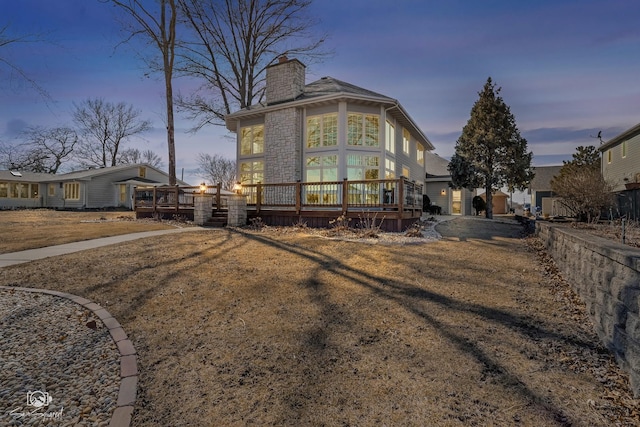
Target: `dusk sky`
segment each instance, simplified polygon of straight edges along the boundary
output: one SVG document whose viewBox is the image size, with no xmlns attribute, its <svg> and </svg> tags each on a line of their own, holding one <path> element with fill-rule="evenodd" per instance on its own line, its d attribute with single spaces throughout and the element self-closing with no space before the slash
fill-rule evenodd
<svg viewBox="0 0 640 427">
<path fill-rule="evenodd" d="M 491 76 L 516 119 L 517 125 L 534 155 L 534 165 L 554 165 L 570 158 L 578 145 L 600 145 L 594 137 L 600 130 L 605 141 L 640 122 L 640 0 L 517 1 L 489 0 L 398 0 L 394 2 L 378 0 L 316 0 L 310 12 L 319 22 L 315 30 L 330 36 L 326 46 L 335 54 L 307 68 L 307 83 L 327 75 L 397 99 L 435 146 L 435 153 L 448 158 L 453 154 L 455 143 L 487 78 Z M 115 103 L 124 101 L 143 111 L 143 116 L 153 121 L 154 130 L 128 146 L 152 150 L 163 156 L 166 169 L 166 133 L 164 129 L 163 84 L 159 77 L 145 77 L 146 70 L 130 48 L 114 48 L 124 38 L 110 6 L 94 0 L 0 0 L 0 28 L 8 24 L 9 35 L 44 34 L 45 42 L 0 47 L 0 57 L 20 67 L 50 95 L 49 102 L 0 62 L 0 142 L 11 143 L 25 126 L 70 126 L 73 104 L 96 96 Z M 197 153 L 219 154 L 235 159 L 235 143 L 222 126 L 205 128 L 195 135 L 186 133 L 192 124 L 179 117 L 176 123 L 177 174 L 194 185 L 201 180 L 193 175 Z M 195 86 L 190 81 L 176 80 L 179 90 Z"/>
</svg>

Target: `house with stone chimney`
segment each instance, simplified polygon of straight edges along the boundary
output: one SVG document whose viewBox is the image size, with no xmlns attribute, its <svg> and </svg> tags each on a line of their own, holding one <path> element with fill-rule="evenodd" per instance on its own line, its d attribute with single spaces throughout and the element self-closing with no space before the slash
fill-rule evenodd
<svg viewBox="0 0 640 427">
<path fill-rule="evenodd" d="M 264 103 L 252 106 L 225 116 L 226 128 L 237 134 L 237 155 L 238 175 L 243 185 L 260 183 L 269 184 L 300 182 L 304 183 L 349 180 L 370 180 L 405 177 L 423 191 L 426 174 L 425 153 L 434 148 L 428 138 L 398 101 L 392 98 L 331 77 L 324 77 L 307 85 L 305 79 L 305 65 L 298 60 L 283 57 L 266 69 L 266 91 Z"/>
</svg>

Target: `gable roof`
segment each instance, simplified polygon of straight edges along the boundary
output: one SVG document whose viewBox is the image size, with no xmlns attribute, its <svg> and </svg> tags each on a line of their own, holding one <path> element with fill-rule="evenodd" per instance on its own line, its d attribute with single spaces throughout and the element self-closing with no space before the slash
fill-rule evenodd
<svg viewBox="0 0 640 427">
<path fill-rule="evenodd" d="M 24 171 L 0 170 L 0 181 L 5 181 L 28 182 L 39 182 L 51 176 L 50 174 L 44 173 L 37 173 Z"/>
<path fill-rule="evenodd" d="M 450 173 L 448 170 L 449 161 L 445 159 L 434 153 L 426 152 L 425 155 L 425 165 L 427 176 L 427 178 L 434 177 L 450 177 Z"/>
<path fill-rule="evenodd" d="M 0 180 L 7 181 L 36 182 L 44 183 L 47 182 L 73 181 L 86 181 L 98 176 L 105 175 L 129 169 L 134 169 L 137 171 L 137 167 L 144 167 L 155 171 L 168 177 L 167 173 L 160 170 L 155 167 L 145 163 L 139 164 L 126 164 L 109 167 L 87 169 L 60 174 L 36 173 L 24 171 L 19 172 L 21 176 L 16 176 L 7 170 L 0 170 Z M 157 182 L 139 177 L 135 174 L 136 178 L 129 178 L 143 182 Z M 189 185 L 185 182 L 177 179 L 177 183 L 181 185 Z M 121 182 L 127 181 L 126 179 Z"/>
<path fill-rule="evenodd" d="M 397 100 L 367 89 L 330 77 L 324 77 L 316 81 L 305 85 L 303 92 L 295 100 L 270 105 L 256 104 L 225 116 L 225 123 L 228 130 L 236 132 L 239 119 L 247 119 L 261 117 L 268 112 L 286 108 L 304 106 L 321 105 L 343 100 L 350 100 L 368 104 L 377 104 L 388 105 L 387 110 L 404 127 L 411 130 L 412 134 L 416 136 L 419 142 L 425 146 L 425 150 L 431 150 L 435 148 L 422 131 L 404 109 Z"/>
<path fill-rule="evenodd" d="M 551 191 L 551 181 L 554 176 L 558 175 L 562 166 L 544 166 L 542 167 L 535 167 L 533 168 L 535 175 L 530 184 L 529 183 L 529 188 L 534 191 Z"/>
<path fill-rule="evenodd" d="M 614 146 L 623 141 L 631 138 L 639 134 L 640 134 L 640 123 L 618 135 L 599 147 L 599 150 L 602 152 Z"/>
</svg>

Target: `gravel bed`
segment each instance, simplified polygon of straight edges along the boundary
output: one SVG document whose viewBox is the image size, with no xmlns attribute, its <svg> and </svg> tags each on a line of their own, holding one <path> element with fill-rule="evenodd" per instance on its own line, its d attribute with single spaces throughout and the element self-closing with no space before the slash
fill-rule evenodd
<svg viewBox="0 0 640 427">
<path fill-rule="evenodd" d="M 116 407 L 120 383 L 119 362 L 119 352 L 106 327 L 90 310 L 64 298 L 46 294 L 16 290 L 0 290 L 0 391 L 0 425 L 17 426 L 45 425 L 68 426 L 107 426 Z"/>
</svg>

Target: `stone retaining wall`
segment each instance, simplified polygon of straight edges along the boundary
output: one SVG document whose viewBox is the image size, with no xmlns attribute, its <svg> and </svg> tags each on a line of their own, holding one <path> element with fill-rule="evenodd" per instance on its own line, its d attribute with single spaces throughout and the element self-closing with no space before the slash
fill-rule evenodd
<svg viewBox="0 0 640 427">
<path fill-rule="evenodd" d="M 605 346 L 613 352 L 619 364 L 629 375 L 631 388 L 636 397 L 640 396 L 640 309 L 639 305 L 640 287 L 640 250 L 564 226 L 538 222 L 535 230 L 545 243 L 548 253 L 552 256 L 563 275 L 585 303 L 598 335 Z"/>
</svg>

